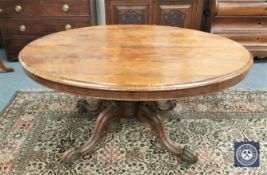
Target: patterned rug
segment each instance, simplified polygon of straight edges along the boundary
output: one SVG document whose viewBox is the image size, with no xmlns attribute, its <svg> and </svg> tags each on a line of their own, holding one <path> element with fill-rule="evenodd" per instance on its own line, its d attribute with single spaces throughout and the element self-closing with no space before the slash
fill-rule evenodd
<svg viewBox="0 0 267 175">
<path fill-rule="evenodd" d="M 95 116 L 81 115 L 77 113 L 75 106 L 79 97 L 50 91 L 42 92 L 18 92 L 0 117 L 0 174 L 35 174 L 66 175 L 71 174 L 88 175 L 113 175 L 121 174 L 125 175 L 140 174 L 154 175 L 201 174 L 205 175 L 216 174 L 231 174 L 235 175 L 254 174 L 267 174 L 267 168 L 267 91 L 239 91 L 235 90 L 203 96 L 179 99 L 177 106 L 173 112 L 167 112 L 165 122 L 171 138 L 178 144 L 189 147 L 199 154 L 199 162 L 193 165 L 179 164 L 176 157 L 164 150 L 156 139 L 151 134 L 148 125 L 139 123 L 134 119 L 128 120 L 124 119 L 120 122 L 111 126 L 108 133 L 94 151 L 77 161 L 72 165 L 67 165 L 60 163 L 59 158 L 66 149 L 72 145 L 78 146 L 85 142 L 89 137 L 95 121 Z M 244 139 L 260 142 L 260 168 L 234 168 L 234 141 L 244 141 Z"/>
</svg>

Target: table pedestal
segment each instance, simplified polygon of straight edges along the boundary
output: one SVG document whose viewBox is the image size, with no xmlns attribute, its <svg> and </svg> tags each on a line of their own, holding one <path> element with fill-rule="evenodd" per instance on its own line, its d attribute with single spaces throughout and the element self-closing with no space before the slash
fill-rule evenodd
<svg viewBox="0 0 267 175">
<path fill-rule="evenodd" d="M 148 102 L 132 102 L 106 101 L 96 100 L 89 104 L 84 100 L 79 100 L 77 106 L 80 112 L 86 112 L 94 114 L 98 114 L 96 121 L 95 127 L 92 132 L 90 139 L 82 146 L 78 148 L 72 147 L 65 151 L 62 157 L 62 161 L 67 163 L 71 163 L 76 160 L 88 153 L 98 144 L 103 136 L 107 130 L 109 124 L 122 118 L 131 118 L 136 117 L 140 121 L 149 123 L 152 132 L 161 142 L 168 151 L 176 155 L 177 155 L 179 161 L 189 163 L 196 163 L 198 159 L 196 155 L 187 147 L 182 148 L 182 147 L 175 146 L 167 134 L 162 115 L 162 111 L 172 110 L 176 105 L 175 101 Z"/>
</svg>

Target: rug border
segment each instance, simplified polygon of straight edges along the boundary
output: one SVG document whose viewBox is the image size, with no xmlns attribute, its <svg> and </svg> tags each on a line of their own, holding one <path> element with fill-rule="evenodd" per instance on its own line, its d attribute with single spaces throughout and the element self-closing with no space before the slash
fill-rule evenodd
<svg viewBox="0 0 267 175">
<path fill-rule="evenodd" d="M 43 89 L 45 90 L 39 89 L 41 90 L 36 90 L 37 89 L 33 90 L 19 90 L 15 91 L 15 92 L 9 100 L 7 104 L 5 106 L 0 112 L 0 116 L 1 118 L 4 114 L 5 113 L 6 113 L 8 109 L 11 105 L 12 103 L 18 95 L 19 93 L 23 93 L 36 92 L 34 93 L 38 92 L 42 93 L 49 92 L 57 92 L 55 91 L 47 89 L 49 90 L 47 90 Z"/>
<path fill-rule="evenodd" d="M 6 113 L 9 107 L 9 105 L 10 107 L 12 103 L 20 92 L 21 91 L 16 91 L 9 100 L 7 104 L 5 106 L 0 113 L 0 117 L 1 117 L 5 114 L 3 113 Z"/>
</svg>

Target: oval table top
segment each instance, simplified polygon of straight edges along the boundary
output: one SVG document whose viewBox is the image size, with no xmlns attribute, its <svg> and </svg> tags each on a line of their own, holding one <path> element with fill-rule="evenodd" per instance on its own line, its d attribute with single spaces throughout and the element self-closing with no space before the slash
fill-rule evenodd
<svg viewBox="0 0 267 175">
<path fill-rule="evenodd" d="M 110 26 L 98 26 L 75 29 L 48 35 L 34 41 L 25 47 L 19 54 L 19 60 L 25 71 L 30 77 L 41 84 L 60 91 L 106 99 L 137 101 L 172 99 L 187 96 L 198 95 L 221 90 L 237 83 L 243 79 L 251 66 L 253 62 L 253 57 L 243 46 L 231 40 L 215 35 L 193 30 L 163 26 L 143 25 L 112 25 Z"/>
</svg>

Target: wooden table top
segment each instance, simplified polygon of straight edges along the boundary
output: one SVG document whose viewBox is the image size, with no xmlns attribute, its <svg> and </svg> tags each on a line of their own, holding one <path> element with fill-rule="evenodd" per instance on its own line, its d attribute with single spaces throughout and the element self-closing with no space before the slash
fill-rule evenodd
<svg viewBox="0 0 267 175">
<path fill-rule="evenodd" d="M 22 50 L 19 55 L 19 60 L 25 71 L 29 76 L 38 82 L 53 89 L 65 92 L 96 97 L 101 98 L 123 100 L 150 100 L 169 99 L 201 94 L 221 90 L 237 83 L 243 79 L 253 62 L 252 55 L 241 45 L 231 40 L 215 35 L 193 30 L 161 26 L 131 25 L 116 25 L 112 26 L 97 26 L 70 30 L 49 35 L 33 41 Z"/>
</svg>

